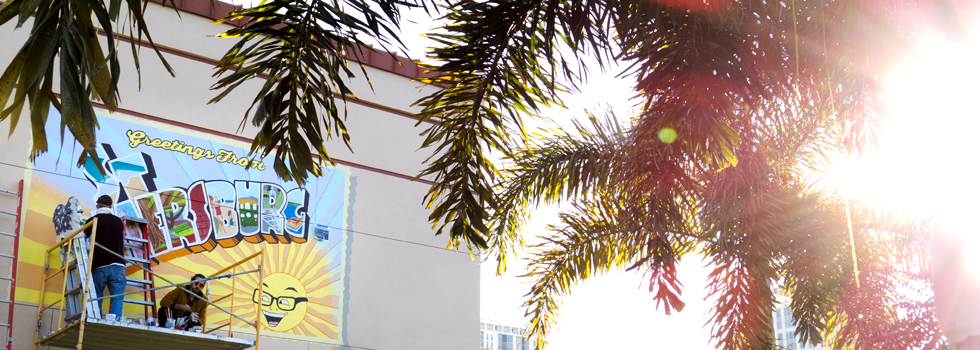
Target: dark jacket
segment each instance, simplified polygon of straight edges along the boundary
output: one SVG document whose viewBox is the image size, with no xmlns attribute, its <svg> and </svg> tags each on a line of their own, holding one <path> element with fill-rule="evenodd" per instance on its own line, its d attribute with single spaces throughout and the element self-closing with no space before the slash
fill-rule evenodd
<svg viewBox="0 0 980 350">
<path fill-rule="evenodd" d="M 124 226 L 121 220 L 114 215 L 104 213 L 96 215 L 89 219 L 86 223 L 94 218 L 98 218 L 95 242 L 124 257 Z M 125 265 L 125 260 L 111 254 L 100 248 L 95 247 L 91 260 L 93 269 L 115 263 L 119 263 Z M 87 237 L 91 237 L 91 227 L 84 230 Z"/>
</svg>

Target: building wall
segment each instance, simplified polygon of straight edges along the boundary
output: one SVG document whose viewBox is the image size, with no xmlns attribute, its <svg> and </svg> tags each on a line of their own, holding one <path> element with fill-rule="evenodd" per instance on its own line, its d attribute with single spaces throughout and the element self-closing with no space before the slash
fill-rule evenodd
<svg viewBox="0 0 980 350">
<path fill-rule="evenodd" d="M 410 104 L 435 89 L 409 79 L 420 71 L 404 59 L 401 64 L 382 55 L 374 55 L 374 66 L 366 66 L 372 85 L 357 77 L 350 82 L 357 96 L 346 105 L 352 152 L 338 140 L 325 145 L 339 165 L 329 168 L 344 177 L 336 191 L 343 217 L 330 231 L 336 241 L 322 242 L 331 249 L 315 262 L 333 276 L 323 281 L 296 277 L 309 288 L 321 284 L 339 284 L 330 305 L 337 306 L 336 337 L 313 336 L 313 330 L 263 331 L 262 347 L 300 349 L 352 348 L 357 349 L 478 349 L 479 299 L 479 267 L 466 251 L 445 250 L 446 237 L 435 237 L 422 202 L 429 185 L 425 180 L 412 181 L 431 151 L 418 149 L 423 139 L 418 135 L 428 124 L 416 125 L 418 108 Z M 118 44 L 123 72 L 120 109 L 113 113 L 97 110 L 108 125 L 137 125 L 183 137 L 210 141 L 245 154 L 256 129 L 248 123 L 240 133 L 237 129 L 258 87 L 259 81 L 246 84 L 218 104 L 206 104 L 217 92 L 209 90 L 215 63 L 236 40 L 213 37 L 230 26 L 209 24 L 214 19 L 185 11 L 178 17 L 173 10 L 150 3 L 146 19 L 154 39 L 178 75 L 171 78 L 148 47 L 141 48 L 142 84 L 137 78 L 127 41 Z M 43 248 L 55 244 L 51 212 L 60 196 L 77 195 L 86 211 L 94 208 L 96 186 L 84 180 L 73 159 L 36 167 L 28 162 L 30 135 L 29 116 L 25 111 L 14 134 L 0 143 L 0 188 L 15 189 L 19 180 L 29 180 L 25 198 L 24 231 L 20 254 L 19 274 L 14 323 L 14 349 L 28 349 L 32 345 L 40 276 L 43 271 Z M 285 270 L 290 261 L 310 256 L 319 250 L 296 242 L 289 244 L 237 244 L 235 253 L 265 248 L 272 260 L 267 267 Z M 176 279 L 187 278 L 190 271 L 210 268 L 205 258 L 223 249 L 219 247 L 213 252 L 195 253 L 175 248 L 157 270 Z M 30 22 L 16 31 L 12 22 L 0 28 L 0 67 L 6 67 L 29 33 Z M 40 179 L 60 178 L 74 190 L 56 195 L 39 193 Z M 67 159 L 78 151 L 70 141 L 63 145 L 51 143 L 45 159 Z M 134 181 L 126 186 L 132 196 L 144 195 L 150 190 Z M 16 209 L 16 197 L 0 195 L 0 209 Z M 48 332 L 57 317 L 51 309 L 43 318 L 42 334 Z M 0 217 L 0 231 L 13 231 L 14 219 Z M 160 152 L 144 144 L 124 151 Z M 46 287 L 45 301 L 55 300 L 57 289 Z M 213 281 L 212 290 L 228 290 L 227 286 Z M 0 246 L 11 246 L 10 238 L 0 236 Z M 10 265 L 0 258 L 0 271 L 7 271 Z M 177 4 L 186 7 L 204 0 L 193 0 Z M 10 120 L 0 123 L 0 130 L 9 130 Z M 6 309 L 0 304 L 0 321 L 6 318 Z M 237 336 L 248 337 L 246 329 L 236 329 Z M 309 327 L 320 325 L 307 317 Z M 209 318 L 220 319 L 212 309 Z M 284 183 L 286 191 L 297 186 Z M 189 183 L 173 183 L 186 189 Z M 55 170 L 43 174 L 41 168 Z"/>
</svg>

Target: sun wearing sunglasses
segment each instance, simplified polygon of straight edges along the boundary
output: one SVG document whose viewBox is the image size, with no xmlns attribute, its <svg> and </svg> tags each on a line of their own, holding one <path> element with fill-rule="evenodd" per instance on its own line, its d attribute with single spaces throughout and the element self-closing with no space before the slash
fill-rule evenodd
<svg viewBox="0 0 980 350">
<path fill-rule="evenodd" d="M 303 302 L 307 302 L 309 298 L 303 297 L 287 297 L 285 296 L 275 297 L 264 291 L 259 296 L 259 290 L 255 289 L 253 292 L 253 302 L 258 303 L 264 306 L 271 306 L 274 302 L 280 310 L 286 311 L 290 311 L 294 310 L 297 304 Z"/>
</svg>

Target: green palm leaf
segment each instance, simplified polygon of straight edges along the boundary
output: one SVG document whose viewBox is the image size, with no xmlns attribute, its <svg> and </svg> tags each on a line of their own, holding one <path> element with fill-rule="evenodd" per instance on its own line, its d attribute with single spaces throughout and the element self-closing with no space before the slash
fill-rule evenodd
<svg viewBox="0 0 980 350">
<path fill-rule="evenodd" d="M 50 105 L 61 111 L 62 141 L 66 128 L 84 149 L 77 164 L 93 160 L 100 171 L 105 172 L 95 150 L 95 130 L 98 126 L 92 100 L 98 100 L 111 110 L 117 109 L 119 97 L 117 89 L 120 72 L 118 57 L 115 50 L 115 24 L 118 20 L 122 0 L 105 2 L 88 0 L 20 0 L 5 2 L 0 8 L 0 25 L 19 15 L 18 26 L 23 25 L 34 13 L 34 19 L 29 38 L 0 78 L 0 120 L 11 119 L 10 134 L 15 130 L 24 105 L 29 105 L 33 141 L 30 156 L 32 160 L 49 149 L 44 129 Z M 130 24 L 140 36 L 145 34 L 152 48 L 156 49 L 142 15 L 141 1 L 128 0 Z M 98 34 L 101 30 L 105 34 L 108 53 L 103 51 Z M 55 68 L 60 74 L 60 81 L 52 81 Z M 160 58 L 170 73 L 174 73 L 157 50 Z M 54 83 L 58 84 L 60 95 L 54 93 Z"/>
</svg>

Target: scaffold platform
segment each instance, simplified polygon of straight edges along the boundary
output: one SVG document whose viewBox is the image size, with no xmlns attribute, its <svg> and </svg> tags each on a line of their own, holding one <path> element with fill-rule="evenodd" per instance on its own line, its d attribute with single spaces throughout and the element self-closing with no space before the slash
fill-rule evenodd
<svg viewBox="0 0 980 350">
<path fill-rule="evenodd" d="M 128 350 L 133 349 L 199 349 L 238 350 L 253 347 L 258 350 L 262 327 L 257 314 L 254 321 L 249 321 L 212 302 L 209 294 L 200 296 L 187 290 L 183 285 L 202 281 L 206 283 L 216 279 L 231 278 L 233 291 L 219 298 L 215 302 L 231 297 L 233 310 L 235 289 L 234 284 L 236 276 L 258 273 L 258 282 L 255 289 L 260 296 L 263 291 L 263 280 L 262 265 L 264 261 L 264 249 L 259 251 L 213 273 L 207 277 L 176 283 L 152 271 L 151 264 L 137 264 L 132 256 L 124 256 L 112 251 L 96 242 L 98 218 L 94 218 L 46 251 L 47 260 L 40 290 L 44 290 L 48 280 L 61 275 L 64 282 L 73 275 L 81 282 L 69 291 L 68 283 L 62 283 L 61 299 L 47 305 L 43 304 L 43 292 L 39 296 L 34 347 L 43 346 L 82 349 Z M 150 295 L 152 291 L 171 287 L 181 290 L 228 315 L 227 322 L 206 330 L 207 325 L 202 325 L 202 333 L 171 329 L 155 326 L 104 320 L 98 307 L 97 301 L 132 294 Z M 151 279 L 142 284 L 148 288 L 96 298 L 91 277 L 91 265 L 87 262 L 98 247 L 103 252 L 117 257 L 148 274 L 171 285 L 156 287 Z M 59 308 L 56 331 L 40 336 L 41 314 L 56 305 L 65 306 L 67 301 L 77 300 L 79 310 L 74 321 L 68 320 L 67 326 L 62 327 L 64 307 Z M 255 329 L 255 341 L 232 337 L 231 323 L 234 317 Z M 53 271 L 49 271 L 54 251 L 63 246 L 67 246 L 75 260 Z M 87 252 L 80 238 L 78 245 L 73 244 L 75 237 L 91 227 L 90 243 Z M 258 262 L 255 270 L 239 271 L 240 265 L 254 259 Z M 226 326 L 227 336 L 219 336 L 211 333 Z M 146 307 L 156 306 L 147 302 Z M 149 250 L 144 244 L 144 253 Z"/>
<path fill-rule="evenodd" d="M 88 318 L 84 324 L 84 338 L 80 340 L 89 349 L 122 350 L 142 349 L 149 350 L 194 349 L 240 350 L 254 346 L 254 340 L 251 340 L 179 330 L 174 330 L 162 327 L 142 325 L 134 323 L 128 323 L 112 322 L 95 318 Z M 77 321 L 44 336 L 38 341 L 39 345 L 66 348 L 76 348 L 76 344 L 80 343 L 79 335 L 81 323 Z"/>
</svg>

